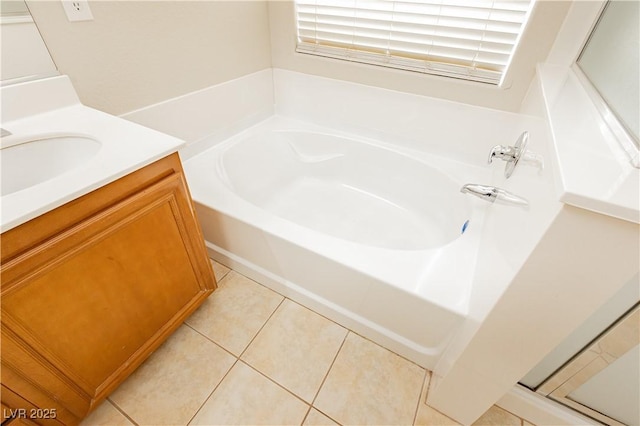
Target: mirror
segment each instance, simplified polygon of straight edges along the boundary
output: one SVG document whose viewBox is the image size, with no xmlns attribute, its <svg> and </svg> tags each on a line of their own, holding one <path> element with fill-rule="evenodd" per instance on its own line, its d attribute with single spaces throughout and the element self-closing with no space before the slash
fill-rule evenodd
<svg viewBox="0 0 640 426">
<path fill-rule="evenodd" d="M 640 91 L 639 87 L 640 41 L 639 31 L 640 21 L 640 1 L 609 0 L 606 4 L 594 29 L 578 59 L 577 64 L 630 136 L 634 144 L 638 147 L 640 138 Z"/>
<path fill-rule="evenodd" d="M 0 0 L 0 18 L 2 66 L 0 68 L 0 79 L 3 86 L 9 84 L 46 77 L 58 74 L 56 67 L 38 30 L 30 14 L 26 3 L 22 0 Z"/>
</svg>

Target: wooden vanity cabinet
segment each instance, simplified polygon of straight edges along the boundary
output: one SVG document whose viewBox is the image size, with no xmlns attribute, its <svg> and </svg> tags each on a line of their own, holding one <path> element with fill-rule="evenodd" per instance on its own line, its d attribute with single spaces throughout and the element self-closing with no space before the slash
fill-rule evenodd
<svg viewBox="0 0 640 426">
<path fill-rule="evenodd" d="M 153 352 L 217 286 L 178 156 L 173 154 L 1 235 L 1 324 L 2 404 L 15 414 L 19 408 L 55 409 L 55 419 L 43 419 L 45 410 L 25 419 L 36 423 L 63 424 L 77 423 Z"/>
</svg>

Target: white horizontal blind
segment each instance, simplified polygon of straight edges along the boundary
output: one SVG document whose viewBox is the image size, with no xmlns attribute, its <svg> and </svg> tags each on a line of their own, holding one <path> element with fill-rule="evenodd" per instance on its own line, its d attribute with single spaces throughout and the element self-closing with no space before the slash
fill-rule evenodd
<svg viewBox="0 0 640 426">
<path fill-rule="evenodd" d="M 534 0 L 495 1 L 483 0 L 295 0 L 298 36 L 297 51 L 324 56 L 496 84 L 500 83 L 530 12 Z"/>
</svg>

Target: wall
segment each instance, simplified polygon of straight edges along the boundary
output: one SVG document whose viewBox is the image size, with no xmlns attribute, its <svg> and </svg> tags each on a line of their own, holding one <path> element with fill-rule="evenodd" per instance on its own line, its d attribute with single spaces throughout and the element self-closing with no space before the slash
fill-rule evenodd
<svg viewBox="0 0 640 426">
<path fill-rule="evenodd" d="M 523 54 L 514 59 L 515 77 L 510 87 L 502 89 L 482 84 L 305 55 L 295 53 L 295 27 L 292 1 L 89 1 L 95 21 L 70 23 L 58 1 L 27 0 L 29 7 L 60 72 L 70 76 L 82 101 L 87 105 L 118 115 L 261 70 L 272 66 L 318 75 L 510 111 L 517 110 L 535 72 L 534 65 L 545 57 L 570 3 L 566 1 L 539 1 L 522 41 Z M 227 44 L 230 40 L 234 41 L 231 48 Z"/>
<path fill-rule="evenodd" d="M 535 73 L 535 65 L 545 59 L 567 12 L 571 1 L 539 1 L 521 41 L 520 49 L 521 53 L 513 59 L 513 78 L 509 87 L 502 89 L 490 85 L 423 74 L 296 53 L 295 49 L 296 35 L 293 3 L 289 1 L 271 1 L 269 5 L 269 13 L 273 67 L 280 68 L 391 89 L 509 111 L 517 111 Z"/>
<path fill-rule="evenodd" d="M 264 69 L 271 66 L 267 5 L 265 1 L 170 1 L 90 1 L 90 7 L 94 17 L 93 21 L 69 22 L 59 1 L 30 1 L 26 2 L 60 72 L 69 75 L 81 100 L 85 105 L 118 115 Z"/>
</svg>

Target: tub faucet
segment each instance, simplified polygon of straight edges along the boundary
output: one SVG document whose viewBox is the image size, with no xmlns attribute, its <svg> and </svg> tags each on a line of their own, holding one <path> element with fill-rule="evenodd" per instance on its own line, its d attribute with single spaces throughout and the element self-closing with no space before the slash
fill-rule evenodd
<svg viewBox="0 0 640 426">
<path fill-rule="evenodd" d="M 495 145 L 491 150 L 488 159 L 488 163 L 491 164 L 494 156 L 507 162 L 505 169 L 505 178 L 509 178 L 512 174 L 519 161 L 525 152 L 529 137 L 528 131 L 524 131 L 519 137 L 514 146 Z"/>
<path fill-rule="evenodd" d="M 488 159 L 488 163 L 491 164 L 494 157 L 496 157 L 505 161 L 510 162 L 516 161 L 517 156 L 517 152 L 515 147 L 510 146 L 496 145 L 491 150 Z"/>
<path fill-rule="evenodd" d="M 469 193 L 489 202 L 493 203 L 497 201 L 498 203 L 502 204 L 518 206 L 528 208 L 529 204 L 527 200 L 506 190 L 492 186 L 477 184 L 464 184 L 460 190 L 463 193 Z"/>
<path fill-rule="evenodd" d="M 4 137 L 12 135 L 12 133 L 8 131 L 3 128 L 0 128 L 0 137 Z"/>
</svg>

